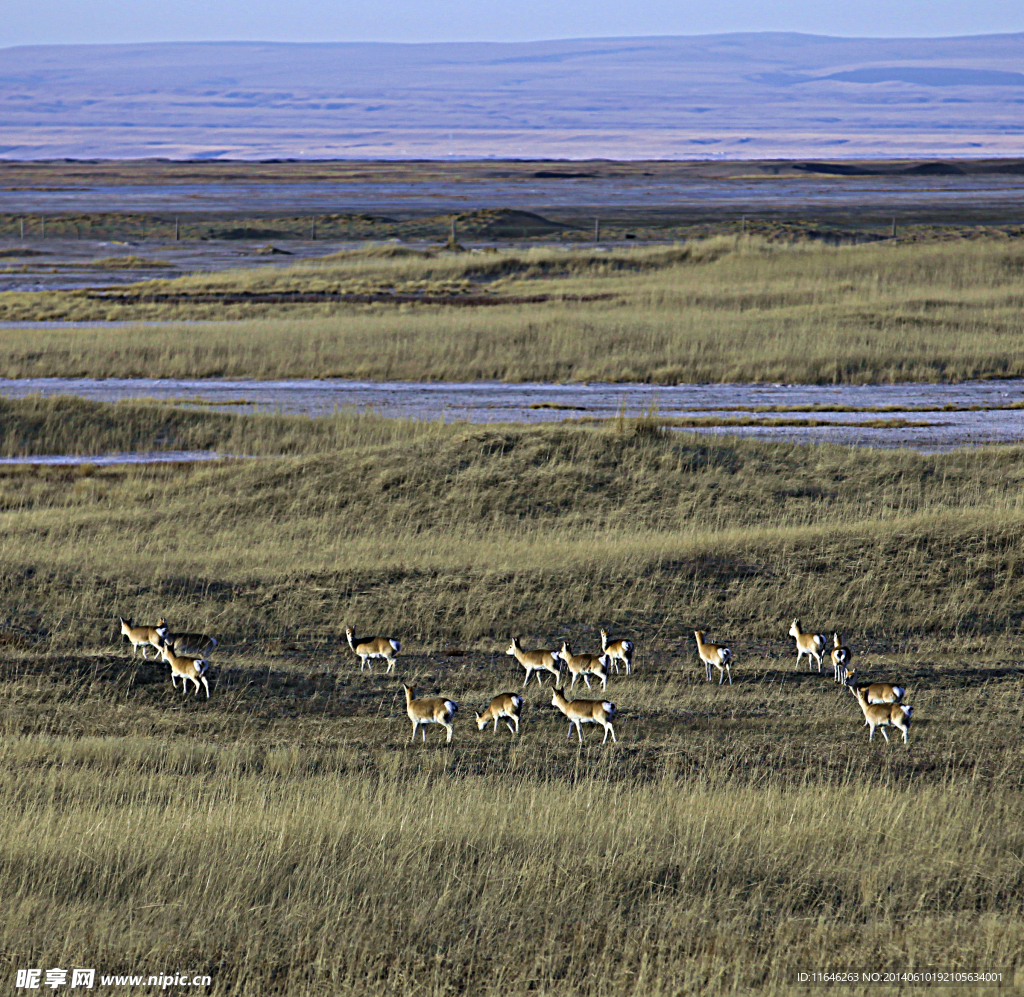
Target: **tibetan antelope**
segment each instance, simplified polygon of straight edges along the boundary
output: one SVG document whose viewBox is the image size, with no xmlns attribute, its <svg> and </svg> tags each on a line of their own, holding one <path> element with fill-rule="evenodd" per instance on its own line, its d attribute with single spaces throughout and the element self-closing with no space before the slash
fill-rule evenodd
<svg viewBox="0 0 1024 997">
<path fill-rule="evenodd" d="M 166 621 L 160 620 L 156 627 L 140 626 L 134 626 L 131 618 L 126 620 L 119 617 L 122 635 L 126 637 L 132 645 L 133 650 L 132 654 L 134 658 L 138 647 L 142 648 L 143 658 L 148 660 L 147 648 L 151 646 L 156 649 L 158 658 L 162 642 L 159 633 L 159 628 Z"/>
<path fill-rule="evenodd" d="M 478 730 L 483 731 L 489 722 L 493 720 L 493 733 L 497 733 L 500 719 L 504 718 L 511 733 L 518 734 L 521 713 L 524 701 L 520 695 L 505 693 L 494 697 L 491 701 L 489 707 L 483 714 L 475 713 Z"/>
<path fill-rule="evenodd" d="M 566 664 L 569 671 L 573 676 L 569 688 L 573 687 L 577 678 L 582 677 L 589 689 L 591 685 L 589 676 L 593 675 L 600 678 L 603 692 L 606 688 L 608 676 L 607 665 L 607 659 L 604 655 L 582 654 L 573 654 L 570 645 L 564 641 L 558 655 Z"/>
<path fill-rule="evenodd" d="M 395 663 L 394 656 L 402 649 L 399 640 L 381 637 L 371 637 L 356 641 L 354 628 L 346 625 L 346 634 L 349 645 L 355 654 L 359 657 L 361 665 L 361 672 L 368 664 L 372 672 L 372 658 L 384 658 L 388 664 L 387 673 L 393 670 Z"/>
<path fill-rule="evenodd" d="M 538 684 L 543 685 L 542 672 L 549 672 L 554 678 L 556 683 L 560 677 L 559 660 L 558 652 L 543 649 L 524 651 L 521 645 L 521 638 L 512 636 L 511 643 L 505 654 L 514 656 L 526 672 L 524 687 L 528 684 L 532 676 L 536 673 Z"/>
<path fill-rule="evenodd" d="M 805 654 L 813 661 L 817 663 L 818 671 L 821 672 L 823 654 L 826 648 L 826 635 L 806 633 L 801 630 L 799 620 L 794 618 L 789 631 L 789 635 L 795 638 L 798 653 L 797 664 L 798 668 L 802 658 Z"/>
<path fill-rule="evenodd" d="M 869 743 L 872 739 L 876 727 L 880 728 L 887 742 L 890 741 L 885 727 L 892 726 L 902 731 L 904 743 L 908 743 L 908 734 L 913 710 L 911 706 L 900 703 L 878 704 L 870 704 L 865 690 L 851 687 L 863 712 L 866 724 L 870 729 Z"/>
<path fill-rule="evenodd" d="M 452 741 L 453 733 L 452 721 L 458 707 L 456 702 L 441 698 L 414 698 L 414 687 L 403 685 L 407 707 L 407 714 L 413 725 L 412 741 L 415 742 L 415 735 L 419 727 L 423 726 L 422 736 L 424 743 L 426 738 L 426 724 L 437 723 L 446 728 L 448 744 Z"/>
<path fill-rule="evenodd" d="M 840 634 L 833 633 L 833 649 L 831 653 L 831 659 L 833 664 L 835 681 L 842 684 L 846 683 L 849 665 L 852 659 L 852 655 L 848 648 L 842 645 Z"/>
<path fill-rule="evenodd" d="M 187 681 L 192 681 L 195 686 L 195 692 L 197 696 L 201 684 L 205 689 L 208 700 L 210 696 L 209 686 L 206 676 L 209 665 L 204 659 L 177 655 L 169 644 L 162 644 L 160 650 L 164 659 L 171 667 L 172 685 L 176 688 L 176 677 L 181 677 L 183 681 L 182 689 L 183 695 L 187 692 Z"/>
<path fill-rule="evenodd" d="M 728 673 L 729 683 L 732 684 L 731 671 L 731 662 L 733 658 L 733 652 L 729 648 L 722 645 L 707 643 L 703 641 L 705 631 L 694 631 L 699 658 L 705 665 L 707 682 L 712 682 L 712 666 L 718 668 L 720 675 L 719 686 L 725 677 Z"/>
<path fill-rule="evenodd" d="M 859 690 L 865 692 L 868 704 L 889 704 L 901 702 L 907 693 L 905 687 L 886 683 L 875 683 L 858 687 L 854 678 L 857 670 L 850 668 L 847 673 L 846 684 L 853 695 L 857 696 Z"/>
<path fill-rule="evenodd" d="M 602 745 L 606 743 L 608 734 L 611 733 L 613 742 L 617 741 L 612 723 L 617 710 L 613 703 L 605 701 L 581 700 L 568 701 L 560 688 L 553 689 L 552 705 L 563 713 L 570 722 L 567 740 L 574 726 L 577 730 L 579 741 L 583 742 L 581 728 L 582 723 L 593 723 L 601 725 L 605 731 Z"/>
<path fill-rule="evenodd" d="M 194 633 L 172 633 L 165 620 L 160 620 L 156 629 L 162 644 L 169 644 L 177 654 L 185 654 L 201 656 L 217 647 L 218 643 L 217 639 L 204 634 Z"/>
<path fill-rule="evenodd" d="M 632 659 L 635 648 L 634 641 L 620 637 L 609 642 L 607 630 L 601 629 L 602 652 L 608 660 L 609 664 L 615 668 L 615 673 L 619 673 L 618 661 L 622 661 L 625 667 L 626 676 L 632 673 Z"/>
</svg>

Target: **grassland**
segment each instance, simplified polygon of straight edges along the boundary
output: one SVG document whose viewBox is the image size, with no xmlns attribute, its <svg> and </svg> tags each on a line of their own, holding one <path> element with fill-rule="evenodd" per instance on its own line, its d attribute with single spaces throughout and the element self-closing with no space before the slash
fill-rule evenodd
<svg viewBox="0 0 1024 997">
<path fill-rule="evenodd" d="M 511 208 L 486 208 L 398 218 L 385 214 L 316 212 L 304 214 L 254 215 L 236 212 L 189 212 L 160 214 L 107 211 L 34 215 L 0 212 L 0 240 L 17 241 L 13 248 L 37 246 L 41 240 L 112 240 L 123 243 L 163 240 L 182 250 L 189 242 L 224 243 L 242 249 L 247 242 L 260 241 L 275 243 L 284 254 L 303 244 L 397 240 L 446 245 L 450 240 L 453 224 L 458 242 L 498 242 L 521 244 L 593 244 L 595 212 L 602 216 L 598 234 L 603 242 L 667 243 L 719 236 L 749 235 L 774 241 L 812 240 L 839 246 L 883 241 L 892 236 L 890 219 L 841 218 L 824 221 L 801 218 L 746 219 L 741 217 L 679 218 L 664 209 L 544 209 L 545 214 Z M 1024 226 L 984 218 L 985 224 L 966 224 L 962 221 L 900 223 L 898 236 L 901 242 L 959 241 L 992 238 L 1019 238 L 1024 232 Z"/>
<path fill-rule="evenodd" d="M 341 254 L 292 267 L 218 273 L 144 282 L 114 289 L 0 294 L 0 320 L 71 320 L 101 323 L 95 327 L 67 329 L 0 329 L 0 373 L 7 376 L 340 377 L 399 379 L 605 380 L 674 383 L 710 381 L 868 382 L 953 380 L 1024 375 L 1021 316 L 1024 251 L 1016 240 L 926 245 L 883 244 L 842 247 L 723 237 L 679 246 L 608 252 L 557 249 L 467 254 L 422 253 L 399 249 Z"/>
<path fill-rule="evenodd" d="M 200 465 L 0 469 L 0 604 L 2 945 L 7 967 L 80 965 L 112 973 L 209 972 L 214 994 L 565 994 L 798 993 L 797 972 L 894 969 L 1001 970 L 1024 966 L 1024 759 L 1021 745 L 1024 578 L 1021 450 L 1011 447 L 931 456 L 702 438 L 664 430 L 654 418 L 587 426 L 424 426 L 344 413 L 324 422 L 36 399 L 5 404 L 8 445 L 100 451 L 120 442 L 249 442 L 267 457 Z M 601 749 L 592 729 L 581 749 L 536 685 L 530 687 L 522 739 L 476 732 L 470 711 L 523 681 L 504 649 L 513 630 L 535 644 L 566 639 L 591 650 L 602 624 L 637 638 L 638 673 L 610 679 L 619 744 Z M 916 710 L 909 748 L 869 741 L 854 701 L 826 676 L 794 670 L 788 623 L 796 615 L 812 628 L 843 631 L 861 674 L 904 681 Z M 132 659 L 117 637 L 116 614 L 171 621 L 218 634 L 209 701 L 172 692 L 165 667 Z M 409 743 L 400 680 L 460 701 L 454 745 Z M 360 673 L 341 636 L 346 622 L 402 638 L 397 674 Z M 728 642 L 736 653 L 735 686 L 705 686 L 691 646 L 697 626 Z"/>
</svg>

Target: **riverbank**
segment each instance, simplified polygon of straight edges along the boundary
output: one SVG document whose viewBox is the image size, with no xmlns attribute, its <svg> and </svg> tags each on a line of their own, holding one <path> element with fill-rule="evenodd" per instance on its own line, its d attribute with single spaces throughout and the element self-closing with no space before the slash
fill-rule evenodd
<svg viewBox="0 0 1024 997">
<path fill-rule="evenodd" d="M 483 253 L 433 253 L 386 246 L 276 269 L 231 271 L 130 284 L 109 289 L 0 294 L 0 321 L 94 322 L 89 328 L 0 328 L 0 373 L 8 377 L 97 377 L 305 379 L 548 382 L 885 384 L 903 382 L 941 383 L 1024 376 L 1020 299 L 1024 250 L 1015 239 L 837 247 L 736 236 L 665 247 L 615 251 L 545 249 Z"/>
</svg>

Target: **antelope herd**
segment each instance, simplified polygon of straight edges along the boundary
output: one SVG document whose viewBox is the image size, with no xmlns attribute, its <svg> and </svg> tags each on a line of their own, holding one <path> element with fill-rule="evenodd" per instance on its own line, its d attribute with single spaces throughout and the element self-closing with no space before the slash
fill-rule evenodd
<svg viewBox="0 0 1024 997">
<path fill-rule="evenodd" d="M 557 651 L 549 649 L 524 650 L 519 636 L 513 636 L 506 652 L 525 670 L 524 689 L 535 676 L 541 687 L 546 676 L 552 677 L 552 705 L 569 720 L 568 739 L 574 729 L 583 744 L 582 723 L 594 723 L 604 729 L 603 746 L 610 733 L 613 743 L 617 740 L 612 722 L 617 713 L 615 703 L 606 700 L 566 699 L 562 682 L 563 665 L 570 679 L 570 689 L 580 677 L 589 689 L 592 677 L 599 679 L 605 692 L 612 668 L 617 676 L 621 665 L 626 676 L 632 675 L 635 642 L 627 638 L 609 638 L 608 631 L 601 629 L 601 653 L 574 653 L 567 640 Z M 181 677 L 183 696 L 192 682 L 197 697 L 201 686 L 210 698 L 207 654 L 218 646 L 218 639 L 202 633 L 172 632 L 166 620 L 160 619 L 155 626 L 135 625 L 132 619 L 119 618 L 123 637 L 131 644 L 133 658 L 140 647 L 146 660 L 150 646 L 170 668 L 173 688 Z M 831 655 L 834 681 L 848 689 L 857 701 L 869 730 L 869 743 L 878 727 L 888 743 L 887 726 L 900 731 L 907 744 L 913 708 L 905 703 L 906 687 L 884 683 L 857 684 L 851 654 L 838 632 L 833 632 Z M 426 726 L 435 722 L 446 729 L 446 743 L 452 742 L 458 702 L 445 698 L 415 698 L 415 687 L 403 684 L 407 714 L 413 726 L 412 741 L 422 727 L 422 739 L 426 742 Z M 386 661 L 385 675 L 393 672 L 402 645 L 398 639 L 378 636 L 358 638 L 352 625 L 345 628 L 348 646 L 360 662 L 360 671 L 373 670 L 373 659 Z M 492 722 L 495 735 L 502 720 L 513 736 L 518 735 L 525 700 L 521 694 L 503 693 L 494 697 L 483 713 L 474 713 L 480 732 Z M 694 630 L 697 658 L 705 666 L 705 682 L 713 682 L 713 669 L 718 669 L 720 687 L 726 678 L 732 686 L 733 650 L 723 644 L 705 642 L 705 630 Z M 793 620 L 788 633 L 796 641 L 797 669 L 806 654 L 809 667 L 821 671 L 828 640 L 824 634 L 803 631 L 799 618 Z"/>
</svg>

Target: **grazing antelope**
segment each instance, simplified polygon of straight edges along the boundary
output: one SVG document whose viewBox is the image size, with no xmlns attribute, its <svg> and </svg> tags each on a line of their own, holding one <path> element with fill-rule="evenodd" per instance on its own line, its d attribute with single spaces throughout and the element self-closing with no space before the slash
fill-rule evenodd
<svg viewBox="0 0 1024 997">
<path fill-rule="evenodd" d="M 399 641 L 391 638 L 377 637 L 364 638 L 357 643 L 354 628 L 346 625 L 346 634 L 349 645 L 355 654 L 360 658 L 361 672 L 368 663 L 372 672 L 372 658 L 384 658 L 388 663 L 387 673 L 394 669 L 395 663 L 394 656 L 402 649 Z"/>
<path fill-rule="evenodd" d="M 582 654 L 573 654 L 571 648 L 567 642 L 563 642 L 558 655 L 566 664 L 569 671 L 573 677 L 569 687 L 573 687 L 577 678 L 582 677 L 588 688 L 591 688 L 589 676 L 593 675 L 600 678 L 603 692 L 606 688 L 608 676 L 607 665 L 607 660 L 604 655 Z"/>
<path fill-rule="evenodd" d="M 720 673 L 720 686 L 728 673 L 729 683 L 732 684 L 731 671 L 731 662 L 733 658 L 733 652 L 729 648 L 722 645 L 707 643 L 703 641 L 705 631 L 694 631 L 699 658 L 705 665 L 707 682 L 712 682 L 712 666 L 717 667 Z"/>
<path fill-rule="evenodd" d="M 509 693 L 505 693 L 494 697 L 491 701 L 489 707 L 483 714 L 475 713 L 478 730 L 483 731 L 489 722 L 493 720 L 493 733 L 497 733 L 500 719 L 504 718 L 511 733 L 518 734 L 521 713 L 524 701 L 521 696 Z"/>
<path fill-rule="evenodd" d="M 831 653 L 831 659 L 833 664 L 835 681 L 842 684 L 846 683 L 848 672 L 848 667 L 852 659 L 852 655 L 848 648 L 842 645 L 840 634 L 833 633 L 833 649 Z"/>
<path fill-rule="evenodd" d="M 609 641 L 607 630 L 601 629 L 602 650 L 610 665 L 614 667 L 617 675 L 619 671 L 618 661 L 622 661 L 625 667 L 626 676 L 632 673 L 632 659 L 635 648 L 634 642 L 628 639 L 620 638 Z"/>
<path fill-rule="evenodd" d="M 567 738 L 571 737 L 571 731 L 575 726 L 581 744 L 582 740 L 581 725 L 585 723 L 593 723 L 601 725 L 605 731 L 602 745 L 606 743 L 608 734 L 611 733 L 613 742 L 617 741 L 612 723 L 617 711 L 614 703 L 605 701 L 581 700 L 568 701 L 564 696 L 562 690 L 556 687 L 553 691 L 552 704 L 563 713 L 570 722 Z"/>
<path fill-rule="evenodd" d="M 176 677 L 181 677 L 183 681 L 182 689 L 183 695 L 187 692 L 187 681 L 192 681 L 195 685 L 195 692 L 197 696 L 201 684 L 206 690 L 206 695 L 209 700 L 210 694 L 209 687 L 206 675 L 209 666 L 205 659 L 181 656 L 175 653 L 170 644 L 162 644 L 160 650 L 164 660 L 171 666 L 172 685 L 176 688 Z"/>
<path fill-rule="evenodd" d="M 802 657 L 806 654 L 809 658 L 817 663 L 818 671 L 821 672 L 822 660 L 827 643 L 825 635 L 806 633 L 801 630 L 799 619 L 794 619 L 788 633 L 795 638 L 798 653 L 797 664 L 798 668 Z"/>
<path fill-rule="evenodd" d="M 511 643 L 505 654 L 514 656 L 526 671 L 524 686 L 528 684 L 532 676 L 536 672 L 538 684 L 543 685 L 541 673 L 546 671 L 551 674 L 556 682 L 560 678 L 559 657 L 557 652 L 543 649 L 524 651 L 521 645 L 521 638 L 512 636 Z"/>
<path fill-rule="evenodd" d="M 851 693 L 857 696 L 858 689 L 865 692 L 868 704 L 890 704 L 902 701 L 906 693 L 905 687 L 886 683 L 874 683 L 869 685 L 857 686 L 854 679 L 857 670 L 850 668 L 847 673 L 846 685 L 850 688 Z"/>
<path fill-rule="evenodd" d="M 865 689 L 851 687 L 863 712 L 866 725 L 870 727 L 869 743 L 872 739 L 876 727 L 881 728 L 883 735 L 888 743 L 887 726 L 892 726 L 902 731 L 904 743 L 908 743 L 908 734 L 913 710 L 911 706 L 900 703 L 878 704 L 873 705 L 869 703 Z"/>
<path fill-rule="evenodd" d="M 125 619 L 119 617 L 122 635 L 126 637 L 132 645 L 134 658 L 137 648 L 141 646 L 144 659 L 148 660 L 147 648 L 151 646 L 156 649 L 158 657 L 160 652 L 162 642 L 159 633 L 159 627 L 164 624 L 163 620 L 158 621 L 157 627 L 139 626 L 134 626 L 131 618 Z"/>
<path fill-rule="evenodd" d="M 172 633 L 165 620 L 159 620 L 156 630 L 162 644 L 169 644 L 177 654 L 195 654 L 199 656 L 216 648 L 218 644 L 217 639 L 204 634 L 194 633 Z"/>
<path fill-rule="evenodd" d="M 447 743 L 452 742 L 453 732 L 452 720 L 458 707 L 456 702 L 441 698 L 430 698 L 414 699 L 414 688 L 403 684 L 406 698 L 407 714 L 413 725 L 412 741 L 415 742 L 415 735 L 419 727 L 423 726 L 423 741 L 425 742 L 426 724 L 437 723 L 445 727 L 447 734 Z"/>
</svg>

